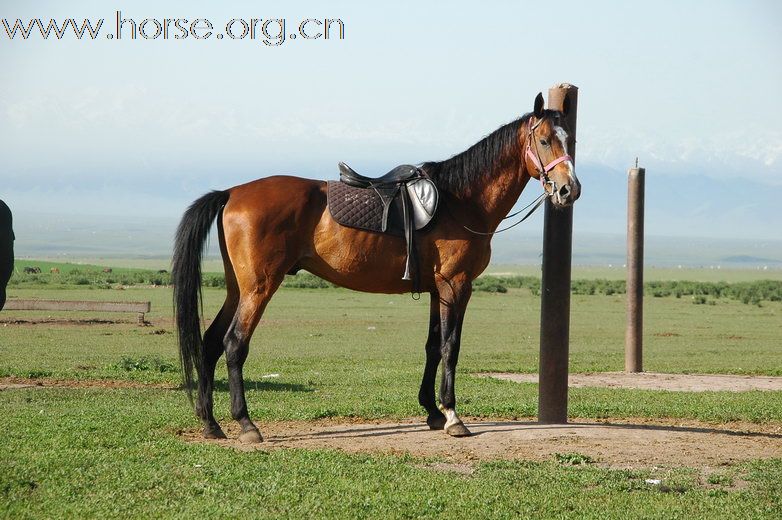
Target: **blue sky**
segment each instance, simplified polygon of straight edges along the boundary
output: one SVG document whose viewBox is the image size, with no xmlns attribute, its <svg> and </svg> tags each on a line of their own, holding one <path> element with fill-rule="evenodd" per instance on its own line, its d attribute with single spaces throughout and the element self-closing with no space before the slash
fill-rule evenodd
<svg viewBox="0 0 782 520">
<path fill-rule="evenodd" d="M 61 216 L 133 214 L 175 219 L 189 201 L 209 189 L 226 187 L 278 172 L 314 178 L 336 178 L 336 163 L 341 159 L 368 173 L 381 172 L 397 164 L 445 158 L 461 151 L 498 126 L 531 110 L 534 96 L 557 82 L 568 81 L 580 87 L 577 166 L 585 191 L 576 211 L 576 230 L 624 232 L 624 173 L 638 155 L 648 174 L 647 229 L 651 234 L 727 238 L 780 239 L 782 220 L 775 208 L 782 183 L 782 32 L 773 26 L 782 18 L 779 2 L 484 2 L 398 2 L 385 6 L 358 2 L 226 2 L 68 2 L 2 2 L 0 19 L 105 18 L 104 33 L 113 30 L 115 10 L 139 22 L 147 18 L 209 18 L 220 30 L 230 18 L 286 18 L 288 33 L 304 18 L 339 18 L 345 23 L 345 40 L 289 40 L 276 48 L 248 40 L 78 40 L 74 38 L 13 40 L 0 33 L 0 196 L 19 214 L 42 212 Z"/>
</svg>

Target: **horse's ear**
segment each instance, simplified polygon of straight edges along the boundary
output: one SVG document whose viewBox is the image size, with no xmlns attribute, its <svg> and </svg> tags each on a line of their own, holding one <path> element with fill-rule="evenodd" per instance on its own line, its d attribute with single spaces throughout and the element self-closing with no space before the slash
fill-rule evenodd
<svg viewBox="0 0 782 520">
<path fill-rule="evenodd" d="M 542 93 L 538 93 L 535 99 L 534 106 L 534 116 L 538 118 L 543 117 L 544 107 L 544 99 Z"/>
<path fill-rule="evenodd" d="M 564 100 L 563 101 L 563 106 L 562 111 L 563 115 L 567 117 L 569 113 L 571 106 L 570 96 L 565 96 Z"/>
</svg>

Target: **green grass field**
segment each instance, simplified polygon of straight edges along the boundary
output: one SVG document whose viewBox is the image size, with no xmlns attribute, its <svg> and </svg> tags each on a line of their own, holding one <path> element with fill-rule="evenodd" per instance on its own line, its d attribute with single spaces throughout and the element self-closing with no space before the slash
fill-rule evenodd
<svg viewBox="0 0 782 520">
<path fill-rule="evenodd" d="M 685 280 L 703 282 L 741 282 L 759 280 L 782 280 L 782 268 L 760 269 L 712 268 L 699 268 L 687 267 L 677 268 L 652 266 L 645 269 L 645 280 L 656 281 Z M 145 269 L 151 270 L 170 269 L 170 258 L 139 258 L 133 259 L 111 258 L 84 258 L 77 259 L 65 264 L 55 259 L 37 260 L 17 260 L 17 267 L 38 265 L 47 270 L 51 267 L 65 265 L 70 269 L 93 265 L 108 266 L 122 270 Z M 620 265 L 609 267 L 601 267 L 574 265 L 572 269 L 573 279 L 597 279 L 620 280 L 626 277 L 626 269 Z M 487 269 L 486 274 L 506 274 L 530 276 L 540 276 L 540 265 L 512 265 L 492 264 Z M 223 268 L 222 259 L 210 257 L 203 261 L 203 271 L 209 273 L 222 273 Z"/>
<path fill-rule="evenodd" d="M 132 389 L 81 389 L 49 388 L 0 391 L 0 412 L 6 423 L 0 431 L 0 515 L 10 518 L 127 516 L 141 517 L 245 514 L 262 518 L 343 517 L 400 518 L 439 516 L 590 518 L 777 518 L 782 516 L 782 460 L 762 460 L 721 468 L 716 483 L 739 475 L 746 487 L 704 485 L 697 469 L 670 470 L 668 493 L 643 484 L 652 470 L 610 469 L 594 465 L 572 467 L 559 462 L 482 461 L 471 476 L 459 476 L 421 468 L 422 461 L 410 456 L 351 455 L 331 450 L 287 450 L 243 453 L 218 446 L 185 443 L 174 432 L 199 426 L 183 392 L 158 388 Z M 332 418 L 392 419 L 423 415 L 417 401 L 429 304 L 406 296 L 368 295 L 337 289 L 281 289 L 273 299 L 253 340 L 245 371 L 250 412 L 263 430 L 263 421 Z M 67 379 L 113 379 L 178 384 L 176 349 L 171 319 L 171 290 L 164 287 L 111 288 L 27 286 L 9 287 L 9 297 L 152 301 L 151 327 L 137 327 L 133 315 L 99 315 L 125 323 L 72 324 L 68 323 L 25 324 L 12 321 L 51 318 L 95 318 L 95 313 L 0 312 L 0 376 Z M 645 369 L 650 371 L 782 375 L 782 302 L 764 302 L 759 306 L 721 298 L 712 305 L 694 305 L 691 297 L 646 299 Z M 536 415 L 537 386 L 481 378 L 473 374 L 488 371 L 537 372 L 539 298 L 520 288 L 503 294 L 475 292 L 466 317 L 457 385 L 460 412 L 467 416 L 511 419 Z M 585 418 L 693 418 L 713 424 L 736 420 L 782 426 L 782 392 L 713 392 L 695 393 L 589 388 L 570 390 L 570 416 Z M 577 295 L 572 302 L 570 367 L 573 372 L 622 370 L 623 364 L 624 296 Z M 220 361 L 215 412 L 223 423 L 229 421 L 225 364 Z M 222 289 L 204 288 L 204 315 L 212 317 L 221 305 Z"/>
</svg>

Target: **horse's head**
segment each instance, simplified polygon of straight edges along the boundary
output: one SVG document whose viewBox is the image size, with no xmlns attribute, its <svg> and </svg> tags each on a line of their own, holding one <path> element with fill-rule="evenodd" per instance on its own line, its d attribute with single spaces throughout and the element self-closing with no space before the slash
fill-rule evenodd
<svg viewBox="0 0 782 520">
<path fill-rule="evenodd" d="M 580 197 L 581 187 L 575 173 L 573 160 L 568 153 L 568 129 L 566 123 L 566 118 L 569 108 L 567 98 L 562 112 L 543 109 L 543 96 L 539 93 L 535 100 L 533 116 L 529 119 L 525 138 L 524 153 L 525 165 L 530 176 L 541 181 L 543 188 L 555 206 L 564 208 L 571 205 Z"/>
</svg>

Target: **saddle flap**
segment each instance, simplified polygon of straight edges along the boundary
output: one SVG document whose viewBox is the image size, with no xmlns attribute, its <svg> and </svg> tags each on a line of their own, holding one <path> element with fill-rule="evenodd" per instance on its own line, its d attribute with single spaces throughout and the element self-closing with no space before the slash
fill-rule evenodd
<svg viewBox="0 0 782 520">
<path fill-rule="evenodd" d="M 434 182 L 427 178 L 420 178 L 407 182 L 405 186 L 408 192 L 412 208 L 413 220 L 416 230 L 422 229 L 431 221 L 435 214 L 438 204 L 439 194 Z"/>
</svg>

